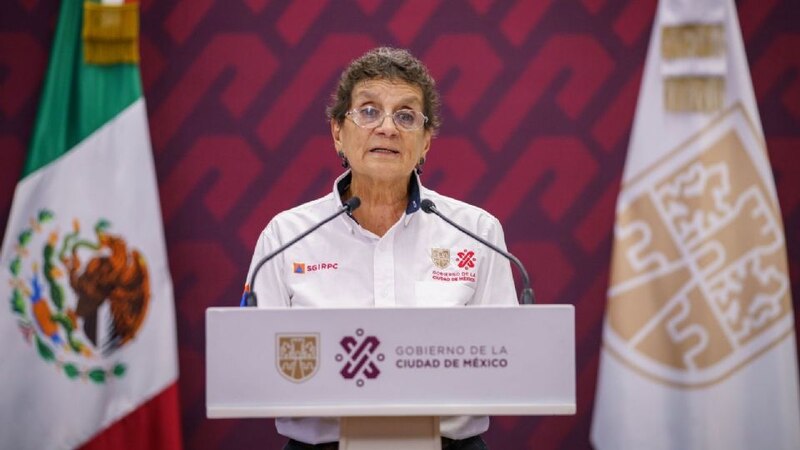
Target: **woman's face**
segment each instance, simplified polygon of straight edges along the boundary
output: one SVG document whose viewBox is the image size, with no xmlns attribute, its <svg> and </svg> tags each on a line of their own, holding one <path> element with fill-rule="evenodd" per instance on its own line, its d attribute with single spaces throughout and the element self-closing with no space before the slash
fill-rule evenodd
<svg viewBox="0 0 800 450">
<path fill-rule="evenodd" d="M 421 158 L 425 156 L 430 146 L 431 132 L 423 127 L 415 130 L 404 130 L 396 126 L 391 116 L 386 116 L 378 126 L 372 129 L 359 127 L 348 116 L 341 125 L 331 119 L 331 128 L 336 150 L 344 153 L 350 164 L 354 177 L 367 177 L 380 182 L 407 182 L 412 171 Z M 423 112 L 423 96 L 420 88 L 398 80 L 373 79 L 358 82 L 351 93 L 351 109 L 360 109 L 368 105 L 390 114 L 402 109 L 411 109 L 419 112 Z"/>
</svg>

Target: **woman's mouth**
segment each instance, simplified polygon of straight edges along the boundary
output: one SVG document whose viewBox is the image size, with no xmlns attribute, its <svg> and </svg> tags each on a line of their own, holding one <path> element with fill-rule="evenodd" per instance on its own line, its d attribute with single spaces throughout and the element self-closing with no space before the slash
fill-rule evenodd
<svg viewBox="0 0 800 450">
<path fill-rule="evenodd" d="M 399 151 L 391 149 L 383 148 L 373 148 L 369 150 L 370 153 L 389 154 L 399 154 Z"/>
</svg>

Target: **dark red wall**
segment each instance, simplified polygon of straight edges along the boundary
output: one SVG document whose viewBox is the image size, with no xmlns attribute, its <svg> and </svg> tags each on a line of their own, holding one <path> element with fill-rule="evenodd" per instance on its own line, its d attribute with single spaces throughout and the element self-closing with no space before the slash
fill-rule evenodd
<svg viewBox="0 0 800 450">
<path fill-rule="evenodd" d="M 444 97 L 444 127 L 433 145 L 423 179 L 428 186 L 488 209 L 504 223 L 509 247 L 527 265 L 542 303 L 574 303 L 577 308 L 578 413 L 575 417 L 496 418 L 486 440 L 496 449 L 587 448 L 609 265 L 613 213 L 656 0 L 508 1 L 376 0 L 344 1 L 224 0 L 162 1 L 142 0 L 142 68 L 177 305 L 184 435 L 187 448 L 278 448 L 280 441 L 270 420 L 205 420 L 203 312 L 207 306 L 236 305 L 257 234 L 274 213 L 325 193 L 340 170 L 322 110 L 345 62 L 378 44 L 407 47 L 429 64 Z M 797 311 L 800 280 L 800 3 L 792 0 L 747 0 L 739 2 L 739 14 L 784 218 Z M 4 226 L 31 132 L 57 12 L 55 1 L 4 0 L 0 6 L 0 226 Z"/>
</svg>

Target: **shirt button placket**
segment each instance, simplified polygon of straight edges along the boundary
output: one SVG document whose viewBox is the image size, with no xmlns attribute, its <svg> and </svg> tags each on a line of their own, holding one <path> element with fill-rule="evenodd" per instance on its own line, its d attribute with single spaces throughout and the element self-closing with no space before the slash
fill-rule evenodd
<svg viewBox="0 0 800 450">
<path fill-rule="evenodd" d="M 384 236 L 378 241 L 375 249 L 374 260 L 374 269 L 375 279 L 374 289 L 375 305 L 379 307 L 388 307 L 395 306 L 394 271 L 393 241 L 394 241 L 392 230 Z"/>
</svg>

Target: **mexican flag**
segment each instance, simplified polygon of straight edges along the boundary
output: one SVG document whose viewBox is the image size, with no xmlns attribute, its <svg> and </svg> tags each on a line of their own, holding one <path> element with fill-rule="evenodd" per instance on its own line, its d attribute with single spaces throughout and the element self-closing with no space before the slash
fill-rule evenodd
<svg viewBox="0 0 800 450">
<path fill-rule="evenodd" d="M 794 322 L 783 225 L 733 0 L 660 0 L 650 43 L 617 207 L 611 275 L 591 439 L 596 449 L 800 449 L 800 404 Z"/>
<path fill-rule="evenodd" d="M 154 167 L 138 66 L 138 4 L 106 5 L 78 0 L 63 0 L 41 102 L 24 172 L 16 190 L 0 253 L 0 327 L 3 361 L 0 365 L 0 447 L 11 449 L 127 448 L 132 449 L 181 449 L 177 386 L 177 357 L 174 309 Z"/>
</svg>

